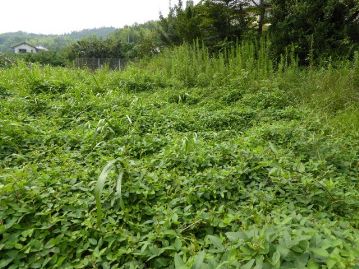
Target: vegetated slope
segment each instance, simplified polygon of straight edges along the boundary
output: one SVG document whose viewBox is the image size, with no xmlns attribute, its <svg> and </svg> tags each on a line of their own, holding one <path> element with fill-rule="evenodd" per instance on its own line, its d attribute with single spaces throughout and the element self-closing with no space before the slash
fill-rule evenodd
<svg viewBox="0 0 359 269">
<path fill-rule="evenodd" d="M 206 87 L 187 87 L 182 80 L 141 69 L 131 68 L 123 73 L 105 71 L 91 72 L 67 69 L 18 66 L 0 70 L 0 261 L 0 268 L 358 268 L 359 264 L 359 189 L 359 143 L 358 82 L 358 62 L 335 68 L 303 70 L 295 69 L 256 77 L 244 70 L 231 80 L 225 80 L 225 69 L 214 74 Z M 107 163 L 117 158 L 118 171 L 109 174 L 101 197 L 103 216 L 98 218 L 94 192 L 98 177 Z M 121 199 L 114 193 L 118 172 L 123 173 Z M 206 70 L 189 84 L 203 85 Z"/>
</svg>

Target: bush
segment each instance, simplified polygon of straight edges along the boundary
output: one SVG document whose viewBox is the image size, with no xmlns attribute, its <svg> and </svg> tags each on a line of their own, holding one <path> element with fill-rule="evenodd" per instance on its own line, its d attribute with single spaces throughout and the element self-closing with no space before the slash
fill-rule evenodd
<svg viewBox="0 0 359 269">
<path fill-rule="evenodd" d="M 26 62 L 33 63 L 37 63 L 41 65 L 62 66 L 66 66 L 68 62 L 64 55 L 62 55 L 62 52 L 44 51 L 40 51 L 42 52 L 34 53 L 28 53 L 24 55 L 22 55 L 18 56 Z"/>
<path fill-rule="evenodd" d="M 0 86 L 0 98 L 5 98 L 9 96 L 11 96 L 11 95 L 7 88 L 1 85 Z"/>
<path fill-rule="evenodd" d="M 58 93 L 64 93 L 72 86 L 60 80 L 36 80 L 36 79 L 31 81 L 30 86 L 30 91 L 34 94 L 45 93 L 49 93 L 53 94 Z"/>
<path fill-rule="evenodd" d="M 312 65 L 319 62 L 323 58 L 331 58 L 336 59 L 347 58 L 353 55 L 354 51 L 359 48 L 359 20 L 357 19 L 358 3 L 356 0 L 339 1 L 332 0 L 318 1 L 307 0 L 299 1 L 291 1 L 274 0 L 272 3 L 271 17 L 272 25 L 270 28 L 272 44 L 272 51 L 276 59 L 280 59 L 280 55 L 284 54 L 290 47 L 294 47 L 296 53 L 299 57 L 301 64 Z"/>
<path fill-rule="evenodd" d="M 14 58 L 7 55 L 1 54 L 0 52 L 0 68 L 7 68 L 13 66 L 15 62 Z"/>
</svg>

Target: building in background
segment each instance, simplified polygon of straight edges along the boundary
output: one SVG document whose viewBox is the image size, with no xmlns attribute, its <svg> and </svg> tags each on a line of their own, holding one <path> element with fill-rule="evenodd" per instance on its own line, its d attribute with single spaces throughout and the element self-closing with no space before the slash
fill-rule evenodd
<svg viewBox="0 0 359 269">
<path fill-rule="evenodd" d="M 16 54 L 25 53 L 36 53 L 42 51 L 48 51 L 48 49 L 42 46 L 34 46 L 26 42 L 23 42 L 21 43 L 11 47 Z"/>
</svg>

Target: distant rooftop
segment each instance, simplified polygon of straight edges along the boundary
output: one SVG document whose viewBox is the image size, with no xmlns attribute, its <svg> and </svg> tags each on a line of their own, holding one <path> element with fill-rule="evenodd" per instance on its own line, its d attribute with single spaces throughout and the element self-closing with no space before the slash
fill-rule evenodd
<svg viewBox="0 0 359 269">
<path fill-rule="evenodd" d="M 43 51 L 48 51 L 48 49 L 40 45 L 38 46 L 35 47 L 35 48 L 40 51 L 40 50 Z"/>
</svg>

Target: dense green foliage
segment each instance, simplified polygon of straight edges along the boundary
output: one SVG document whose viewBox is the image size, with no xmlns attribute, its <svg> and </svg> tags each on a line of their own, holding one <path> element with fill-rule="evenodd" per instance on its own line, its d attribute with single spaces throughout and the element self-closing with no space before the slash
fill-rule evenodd
<svg viewBox="0 0 359 269">
<path fill-rule="evenodd" d="M 232 43 L 232 44 L 241 39 L 245 35 L 249 36 L 250 26 L 254 19 L 245 9 L 248 4 L 246 1 L 228 0 L 203 1 L 196 5 L 193 4 L 193 1 L 187 1 L 185 8 L 181 0 L 174 7 L 170 9 L 169 15 L 166 17 L 161 16 L 160 21 L 161 30 L 160 34 L 162 42 L 167 45 L 178 45 L 184 42 L 191 43 L 198 39 L 204 42 L 206 46 L 213 50 L 217 50 Z"/>
<path fill-rule="evenodd" d="M 359 254 L 359 55 L 354 61 L 328 65 L 319 69 L 299 69 L 293 60 L 289 65 L 284 56 L 278 71 L 274 71 L 265 45 L 243 44 L 232 51 L 229 57 L 208 58 L 208 50 L 183 46 L 121 72 L 102 70 L 94 73 L 82 70 L 19 65 L 0 71 L 0 268 L 289 268 L 359 268 Z"/>
<path fill-rule="evenodd" d="M 18 62 L 26 62 L 30 65 L 36 63 L 41 65 L 60 66 L 65 66 L 71 63 L 68 58 L 67 54 L 62 51 L 42 51 L 37 53 L 30 53 L 20 54 L 8 53 L 0 54 L 0 67 L 9 67 L 16 64 Z"/>
<path fill-rule="evenodd" d="M 135 24 L 131 26 L 126 26 L 117 30 L 113 34 L 109 35 L 112 40 L 118 40 L 124 45 L 123 50 L 124 55 L 126 59 L 135 59 L 142 58 L 154 55 L 158 53 L 159 49 L 162 45 L 160 39 L 159 31 L 160 31 L 159 25 L 157 21 L 151 21 L 141 24 Z"/>
<path fill-rule="evenodd" d="M 0 34 L 0 51 L 4 51 L 8 58 L 20 59 L 32 63 L 38 63 L 44 65 L 60 66 L 71 65 L 73 60 L 78 57 L 93 58 L 120 58 L 124 60 L 130 59 L 133 60 L 153 55 L 158 53 L 160 44 L 159 30 L 157 22 L 148 22 L 143 24 L 136 24 L 118 29 L 110 27 L 105 27 L 97 29 L 90 29 L 63 35 L 44 35 L 30 34 L 21 32 Z M 11 46 L 25 41 L 35 45 L 43 45 L 49 49 L 49 52 L 42 52 L 37 54 L 21 55 L 11 55 Z"/>
<path fill-rule="evenodd" d="M 68 55 L 69 59 L 73 59 L 77 57 L 94 58 L 118 58 L 123 57 L 123 45 L 121 41 L 117 39 L 117 40 L 110 38 L 105 39 L 101 39 L 94 37 L 90 37 L 92 38 L 83 39 L 69 46 L 68 51 Z"/>
<path fill-rule="evenodd" d="M 3 54 L 0 53 L 0 68 L 2 68 L 11 67 L 14 63 L 15 65 L 16 60 L 13 56 L 12 58 L 13 55 L 9 55 Z"/>
<path fill-rule="evenodd" d="M 211 51 L 217 51 L 249 38 L 255 38 L 269 31 L 272 41 L 271 53 L 274 61 L 278 61 L 281 55 L 293 47 L 302 65 L 312 64 L 331 57 L 337 59 L 353 56 L 354 51 L 358 50 L 359 42 L 359 2 L 355 0 L 327 0 L 323 1 L 303 0 L 210 0 L 200 1 L 197 5 L 193 5 L 193 1 L 188 1 L 186 6 L 180 1 L 171 9 L 168 17 L 160 17 L 161 33 L 161 39 L 164 44 L 171 45 L 177 45 L 185 42 L 190 43 L 198 39 L 204 42 Z"/>
<path fill-rule="evenodd" d="M 71 61 L 77 58 L 120 58 L 124 61 L 131 60 L 152 56 L 159 52 L 160 40 L 158 32 L 158 22 L 149 22 L 142 24 L 135 24 L 131 26 L 126 26 L 115 31 L 105 38 L 100 38 L 95 36 L 84 38 L 73 43 L 64 49 L 63 54 Z"/>
<path fill-rule="evenodd" d="M 280 0 L 272 0 L 272 7 L 271 11 L 272 15 L 271 21 L 273 25 L 271 28 L 274 54 L 278 56 L 283 53 L 288 46 L 295 46 L 297 54 L 303 63 L 310 64 L 321 58 L 337 57 L 345 57 L 352 54 L 359 46 L 359 2 L 356 0 L 330 0 L 320 1 L 304 0 L 298 1 L 292 0 L 288 1 Z"/>
<path fill-rule="evenodd" d="M 27 62 L 32 63 L 37 63 L 42 65 L 61 66 L 65 66 L 69 63 L 69 59 L 67 54 L 66 54 L 62 51 L 41 51 L 35 54 L 31 53 L 25 54 L 21 54 L 16 57 L 18 60 L 20 59 Z"/>
<path fill-rule="evenodd" d="M 65 50 L 23 55 L 0 55 L 0 268 L 173 268 L 180 269 L 229 268 L 252 269 L 288 268 L 333 269 L 359 268 L 359 53 L 354 53 L 359 43 L 359 5 L 357 1 L 207 0 L 195 5 L 189 0 L 185 6 L 180 0 L 161 21 L 124 27 L 110 34 L 114 29 L 99 29 L 105 36 L 78 39 L 75 33 L 59 37 L 28 36 L 32 41 L 56 49 L 71 43 Z M 146 59 L 128 67 L 124 72 L 115 72 L 104 69 L 94 72 L 45 65 L 63 66 L 77 57 L 98 58 Z M 0 47 L 11 40 L 11 35 L 0 35 Z M 266 22 L 272 23 L 267 37 L 261 37 Z M 311 65 L 306 69 L 301 68 L 302 64 Z"/>
</svg>

